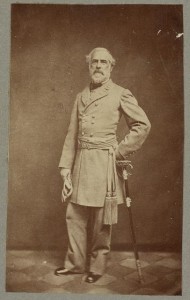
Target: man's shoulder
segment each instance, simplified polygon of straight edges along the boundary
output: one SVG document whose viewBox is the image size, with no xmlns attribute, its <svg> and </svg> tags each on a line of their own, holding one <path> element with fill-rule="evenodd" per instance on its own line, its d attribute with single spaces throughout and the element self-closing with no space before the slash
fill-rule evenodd
<svg viewBox="0 0 190 300">
<path fill-rule="evenodd" d="M 125 93 L 129 94 L 128 93 L 132 94 L 131 90 L 130 89 L 130 88 L 125 85 L 126 86 L 121 86 L 115 83 L 114 84 L 115 88 L 117 88 L 119 90 L 123 91 L 124 95 Z"/>
<path fill-rule="evenodd" d="M 117 90 L 118 91 L 123 91 L 125 88 L 113 82 L 113 89 Z"/>
<path fill-rule="evenodd" d="M 130 94 L 131 94 L 131 92 L 128 88 L 115 83 L 113 83 L 113 89 L 117 94 L 118 92 L 121 96 L 124 95 L 124 96 Z"/>
<path fill-rule="evenodd" d="M 138 103 L 136 99 L 132 93 L 128 88 L 120 86 L 120 85 L 114 83 L 112 91 L 113 92 L 112 94 L 117 96 L 117 98 L 119 97 L 121 101 L 125 103 L 131 101 L 129 102 L 133 101 L 132 102 L 137 104 Z"/>
<path fill-rule="evenodd" d="M 80 97 L 81 95 L 88 92 L 89 90 L 89 85 L 86 85 L 82 90 L 77 93 L 77 97 L 81 98 Z"/>
</svg>

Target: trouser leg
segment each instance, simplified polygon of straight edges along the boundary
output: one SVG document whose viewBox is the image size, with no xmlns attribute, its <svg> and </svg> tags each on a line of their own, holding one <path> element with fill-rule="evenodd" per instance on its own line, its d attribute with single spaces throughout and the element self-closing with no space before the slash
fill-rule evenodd
<svg viewBox="0 0 190 300">
<path fill-rule="evenodd" d="M 64 267 L 74 272 L 78 272 L 83 273 L 85 270 L 86 261 L 87 243 L 87 234 L 88 212 L 88 207 L 82 206 L 75 204 L 72 203 L 68 203 L 66 214 L 67 229 L 68 231 L 69 243 L 67 253 L 65 259 Z"/>
<path fill-rule="evenodd" d="M 107 259 L 107 256 L 110 250 L 111 236 L 111 228 L 113 228 L 109 225 L 103 225 L 103 214 L 104 208 L 93 208 L 91 216 L 92 235 L 91 240 L 91 253 L 90 268 L 90 272 L 91 272 L 102 275 L 105 271 Z"/>
</svg>

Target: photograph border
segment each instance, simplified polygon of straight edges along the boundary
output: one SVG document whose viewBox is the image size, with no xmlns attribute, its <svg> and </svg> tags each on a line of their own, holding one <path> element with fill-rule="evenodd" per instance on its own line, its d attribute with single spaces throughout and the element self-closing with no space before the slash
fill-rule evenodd
<svg viewBox="0 0 190 300">
<path fill-rule="evenodd" d="M 185 136 L 184 143 L 184 177 L 183 200 L 183 219 L 182 274 L 182 296 L 177 296 L 183 298 L 189 300 L 190 290 L 189 284 L 190 280 L 190 240 L 189 236 L 190 228 L 190 209 L 189 205 L 190 185 L 190 138 L 190 126 L 189 122 L 190 116 L 190 65 L 190 1 L 174 1 L 155 0 L 145 1 L 141 0 L 131 1 L 123 0 L 125 1 L 95 1 L 85 0 L 65 1 L 61 0 L 57 1 L 49 1 L 43 0 L 39 1 L 25 0 L 22 1 L 0 0 L 0 189 L 1 193 L 0 210 L 0 230 L 1 234 L 0 253 L 0 299 L 4 300 L 13 299 L 28 299 L 71 299 L 121 299 L 124 297 L 128 299 L 147 299 L 147 295 L 131 296 L 133 295 L 103 295 L 75 294 L 31 293 L 13 293 L 5 292 L 5 282 L 6 240 L 7 200 L 8 184 L 8 147 L 9 125 L 10 79 L 10 52 L 11 44 L 10 39 L 11 17 L 11 4 L 91 4 L 95 5 L 102 4 L 159 4 L 165 5 L 169 4 L 174 5 L 180 4 L 183 5 L 184 29 L 184 107 L 185 127 L 184 132 Z M 176 296 L 148 296 L 148 299 L 154 298 L 159 299 L 176 299 Z"/>
</svg>

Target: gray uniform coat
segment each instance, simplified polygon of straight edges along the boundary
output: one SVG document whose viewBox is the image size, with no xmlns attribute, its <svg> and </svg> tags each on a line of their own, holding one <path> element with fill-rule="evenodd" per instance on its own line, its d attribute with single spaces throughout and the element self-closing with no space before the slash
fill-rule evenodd
<svg viewBox="0 0 190 300">
<path fill-rule="evenodd" d="M 86 206 L 103 207 L 105 199 L 107 187 L 107 179 L 108 151 L 97 149 L 78 149 L 78 138 L 86 138 L 89 142 L 105 140 L 116 137 L 117 126 L 122 115 L 123 114 L 129 128 L 129 132 L 116 148 L 123 158 L 127 159 L 129 155 L 139 149 L 145 140 L 150 130 L 150 123 L 144 111 L 138 105 L 137 101 L 128 89 L 125 89 L 113 83 L 111 79 L 100 87 L 91 91 L 87 86 L 82 92 L 78 94 L 72 111 L 70 123 L 65 140 L 61 157 L 59 167 L 64 168 L 68 168 L 72 170 L 73 192 L 70 199 L 71 202 Z M 118 204 L 122 203 L 124 199 L 122 184 L 120 178 L 116 175 L 116 188 Z"/>
</svg>

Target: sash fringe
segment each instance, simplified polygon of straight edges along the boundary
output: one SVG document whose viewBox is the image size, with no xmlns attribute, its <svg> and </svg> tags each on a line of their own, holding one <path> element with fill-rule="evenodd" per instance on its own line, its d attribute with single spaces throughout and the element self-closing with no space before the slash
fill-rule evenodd
<svg viewBox="0 0 190 300">
<path fill-rule="evenodd" d="M 108 225 L 116 224 L 118 220 L 118 212 L 117 197 L 115 196 L 106 196 L 105 201 L 104 209 L 103 224 Z"/>
</svg>

